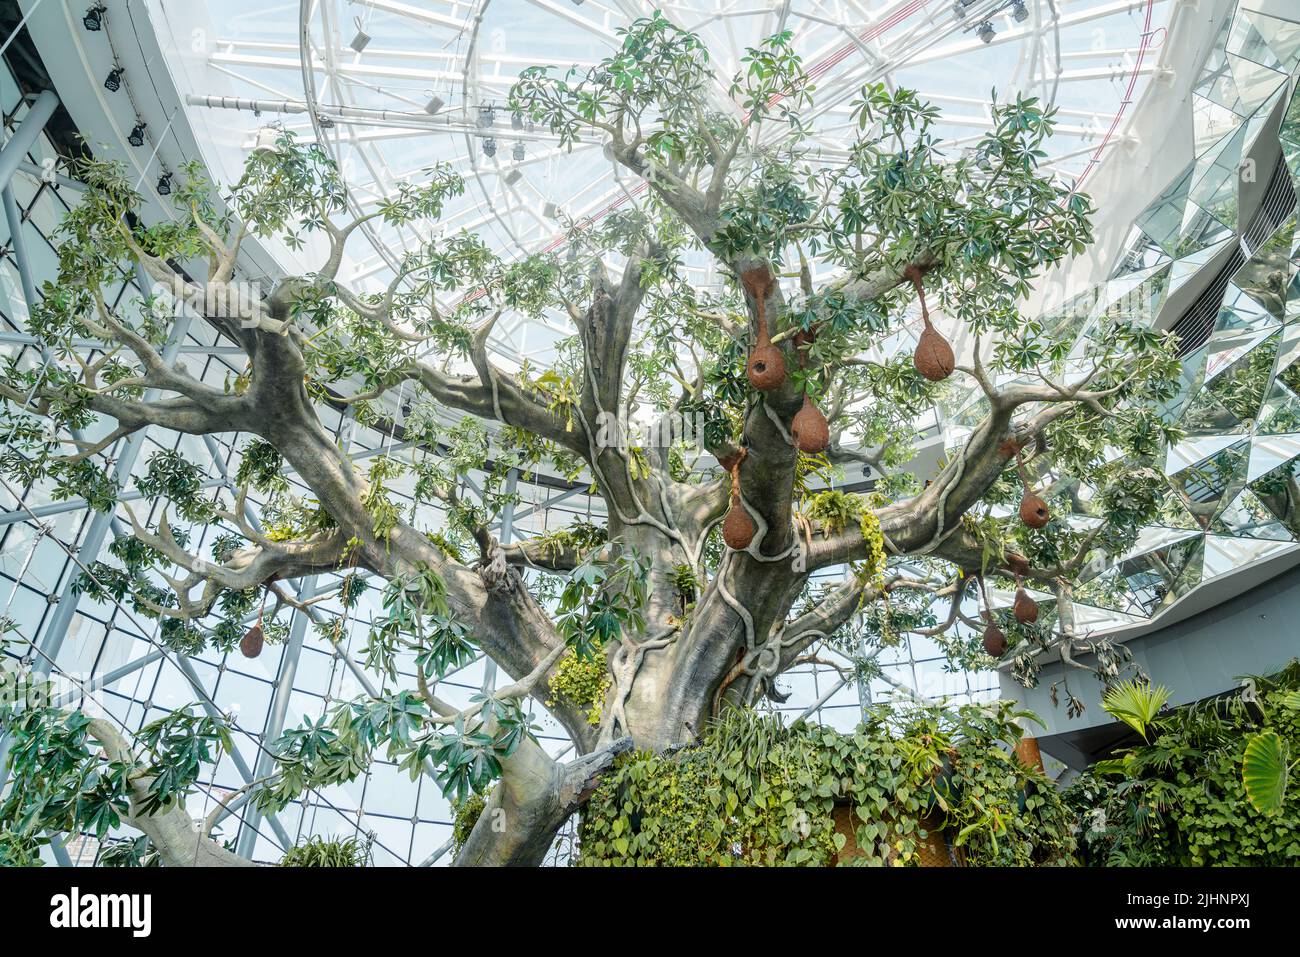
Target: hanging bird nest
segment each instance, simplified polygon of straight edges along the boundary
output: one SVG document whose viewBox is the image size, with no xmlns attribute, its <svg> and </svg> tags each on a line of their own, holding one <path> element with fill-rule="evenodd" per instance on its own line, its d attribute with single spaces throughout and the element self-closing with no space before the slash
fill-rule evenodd
<svg viewBox="0 0 1300 957">
<path fill-rule="evenodd" d="M 912 282 L 918 295 L 924 327 L 914 352 L 914 365 L 918 372 L 929 381 L 937 382 L 948 378 L 955 369 L 955 355 L 948 341 L 931 323 L 925 297 L 921 270 L 914 265 L 909 265 L 904 271 L 904 277 Z"/>
<path fill-rule="evenodd" d="M 741 552 L 748 548 L 756 533 L 756 526 L 743 504 L 740 488 L 740 466 L 748 452 L 742 447 L 731 470 L 731 491 L 730 506 L 723 523 L 723 539 L 728 547 Z"/>
<path fill-rule="evenodd" d="M 757 334 L 755 344 L 749 355 L 747 366 L 747 375 L 751 385 L 757 390 L 766 392 L 777 388 L 785 381 L 786 373 L 784 358 L 780 349 L 773 344 L 770 337 L 766 314 L 766 300 L 775 284 L 767 267 L 763 266 L 748 270 L 742 274 L 742 283 L 754 299 L 757 318 Z"/>
<path fill-rule="evenodd" d="M 1013 612 L 1017 622 L 1023 625 L 1036 623 L 1039 616 L 1039 605 L 1025 590 L 1018 580 L 1013 607 Z"/>
</svg>

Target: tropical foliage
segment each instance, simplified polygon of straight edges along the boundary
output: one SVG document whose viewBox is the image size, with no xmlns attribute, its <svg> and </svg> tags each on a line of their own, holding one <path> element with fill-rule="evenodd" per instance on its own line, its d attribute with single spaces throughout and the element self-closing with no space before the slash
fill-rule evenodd
<svg viewBox="0 0 1300 957">
<path fill-rule="evenodd" d="M 1300 666 L 1294 662 L 1276 676 L 1246 680 L 1240 692 L 1166 712 L 1148 723 L 1148 742 L 1098 764 L 1067 789 L 1064 800 L 1079 814 L 1079 854 L 1085 863 L 1114 866 L 1295 865 L 1300 861 L 1300 796 L 1286 788 L 1287 756 L 1300 746 Z"/>
<path fill-rule="evenodd" d="M 1074 822 L 1051 782 L 1037 769 L 1026 767 L 1008 750 L 1022 735 L 1016 720 L 1026 718 L 1003 703 L 985 707 L 877 709 L 851 734 L 802 723 L 787 727 L 775 718 L 734 711 L 718 722 L 700 744 L 667 754 L 639 753 L 620 760 L 582 812 L 578 864 L 696 866 L 853 864 L 908 866 L 920 863 L 920 847 L 933 829 L 949 845 L 951 858 L 971 866 L 1073 863 Z"/>
</svg>

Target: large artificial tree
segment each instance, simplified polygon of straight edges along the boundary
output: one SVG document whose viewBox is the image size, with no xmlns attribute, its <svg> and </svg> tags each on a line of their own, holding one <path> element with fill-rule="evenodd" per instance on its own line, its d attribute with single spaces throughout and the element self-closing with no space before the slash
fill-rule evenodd
<svg viewBox="0 0 1300 957">
<path fill-rule="evenodd" d="M 460 848 L 457 863 L 536 863 L 620 752 L 688 746 L 722 712 L 781 698 L 776 679 L 829 645 L 868 673 L 875 651 L 909 633 L 935 637 L 958 667 L 981 667 L 1003 654 L 1026 682 L 1046 653 L 1111 679 L 1123 669 L 1122 652 L 1076 629 L 1068 610 L 1077 583 L 1129 547 L 1160 504 L 1158 456 L 1171 434 L 1158 412 L 1178 373 L 1170 342 L 1127 313 L 1050 324 L 1019 311 L 1034 278 L 1090 243 L 1088 200 L 1038 169 L 1052 120 L 1033 99 L 992 103 L 992 126 L 973 150 L 947 150 L 931 131 L 938 112 L 907 91 L 867 86 L 851 106 L 858 138 L 830 148 L 799 119 L 816 94 L 786 33 L 749 50 L 734 78 L 718 77 L 700 40 L 656 14 L 625 29 L 617 52 L 587 72 L 524 71 L 509 107 L 566 143 L 598 139 L 612 162 L 644 183 L 640 201 L 595 223 L 570 223 L 565 251 L 503 260 L 473 233 L 441 235 L 407 255 L 384 293 L 360 293 L 337 278 L 349 240 L 368 222 L 430 225 L 463 183 L 442 165 L 353 218 L 338 171 L 321 150 L 288 137 L 250 154 L 244 176 L 222 194 L 194 167 L 174 193 L 178 216 L 153 226 L 133 215 L 140 201 L 114 163 L 83 159 L 77 172 L 88 190 L 60 229 L 59 268 L 30 324 L 51 362 L 7 362 L 3 382 L 10 477 L 125 514 L 129 531 L 81 575 L 81 589 L 161 620 L 160 640 L 178 655 L 276 638 L 270 621 L 245 634 L 260 605 L 315 613 L 324 637 L 338 641 L 341 623 L 295 596 L 294 579 L 344 572 L 338 598 L 346 608 L 377 578 L 384 598 L 362 658 L 386 690 L 350 701 L 272 742 L 276 773 L 251 786 L 259 806 L 272 811 L 311 788 L 356 778 L 379 753 L 435 778 L 455 801 L 486 793 L 486 808 Z M 182 797 L 228 732 L 218 719 L 177 712 L 130 742 L 108 719 L 37 705 L 5 709 L 15 776 L 4 822 L 9 834 L 135 825 L 167 863 L 244 863 L 185 814 Z M 203 495 L 198 468 L 177 454 L 156 453 L 135 482 L 146 502 L 119 506 L 106 451 L 143 428 L 195 436 L 244 433 L 236 491 Z M 492 534 L 514 468 L 588 480 L 608 519 L 504 545 Z M 262 300 L 241 295 L 235 262 L 246 236 L 280 236 L 300 246 L 308 233 L 325 237 L 330 253 L 316 272 L 284 280 Z M 193 306 L 247 357 L 245 372 L 219 388 L 164 357 L 178 298 Z M 560 310 L 578 331 L 548 368 L 503 369 L 488 347 L 494 323 L 505 310 L 529 317 Z M 357 462 L 317 415 L 327 403 L 416 444 L 409 463 L 385 454 Z M 438 697 L 438 680 L 482 651 L 513 680 L 461 709 Z M 918 436 L 936 408 L 971 428 L 933 469 L 908 468 Z M 580 756 L 560 764 L 533 739 L 521 702 L 531 694 L 566 728 Z M 131 316 L 109 304 L 105 291 L 135 264 L 161 289 Z M 445 510 L 444 527 L 425 527 L 385 489 L 400 479 Z M 974 335 L 960 365 L 929 318 L 927 304 Z M 869 495 L 837 491 L 836 481 L 868 464 L 879 478 Z M 711 256 L 720 286 L 697 288 L 683 271 Z M 991 607 L 987 587 L 1019 588 L 1015 609 Z M 476 499 L 458 491 L 467 470 L 487 473 Z M 188 546 L 210 524 L 222 528 L 206 555 Z M 914 348 L 908 308 L 919 299 L 922 332 Z M 836 585 L 810 586 L 816 572 L 842 568 Z M 619 422 L 658 423 L 627 440 Z M 406 683 L 396 664 L 413 654 L 416 676 Z M 1028 591 L 1056 598 L 1040 615 Z M 681 435 L 680 422 L 702 424 L 702 436 Z M 294 495 L 287 471 L 310 491 Z"/>
</svg>

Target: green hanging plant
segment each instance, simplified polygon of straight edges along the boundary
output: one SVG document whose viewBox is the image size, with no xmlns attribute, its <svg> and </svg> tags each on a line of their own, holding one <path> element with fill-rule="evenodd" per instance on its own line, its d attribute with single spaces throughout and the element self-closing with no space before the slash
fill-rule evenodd
<svg viewBox="0 0 1300 957">
<path fill-rule="evenodd" d="M 851 525 L 857 524 L 868 547 L 868 557 L 863 573 L 867 575 L 878 575 L 883 570 L 886 556 L 882 529 L 871 503 L 866 497 L 833 489 L 827 489 L 805 498 L 802 513 L 811 521 L 816 521 L 827 535 L 837 534 Z"/>
<path fill-rule="evenodd" d="M 344 839 L 336 838 L 311 837 L 288 849 L 278 864 L 282 867 L 320 867 L 324 868 L 363 867 L 370 863 L 373 839 L 353 837 Z"/>
<path fill-rule="evenodd" d="M 460 852 L 478 821 L 486 806 L 486 796 L 478 793 L 471 793 L 467 798 L 454 806 L 453 830 L 452 835 L 452 852 L 453 858 Z"/>
<path fill-rule="evenodd" d="M 604 656 L 600 653 L 582 657 L 571 647 L 562 656 L 547 683 L 551 694 L 546 703 L 548 707 L 554 707 L 558 703 L 564 703 L 585 711 L 588 723 L 596 727 L 600 724 L 606 692 L 611 684 L 611 680 Z"/>
</svg>

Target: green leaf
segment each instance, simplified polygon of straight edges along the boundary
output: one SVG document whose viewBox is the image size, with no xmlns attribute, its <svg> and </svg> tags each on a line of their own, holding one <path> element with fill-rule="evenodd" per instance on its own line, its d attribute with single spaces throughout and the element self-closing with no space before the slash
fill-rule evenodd
<svg viewBox="0 0 1300 957">
<path fill-rule="evenodd" d="M 1136 679 L 1130 679 L 1113 685 L 1103 696 L 1102 703 L 1103 709 L 1135 730 L 1146 740 L 1149 727 L 1171 694 L 1164 686 L 1154 686 Z"/>
<path fill-rule="evenodd" d="M 1249 801 L 1262 814 L 1273 814 L 1280 810 L 1285 799 L 1289 773 L 1287 743 L 1276 732 L 1267 730 L 1256 733 L 1248 740 L 1242 764 L 1243 782 Z"/>
</svg>

